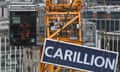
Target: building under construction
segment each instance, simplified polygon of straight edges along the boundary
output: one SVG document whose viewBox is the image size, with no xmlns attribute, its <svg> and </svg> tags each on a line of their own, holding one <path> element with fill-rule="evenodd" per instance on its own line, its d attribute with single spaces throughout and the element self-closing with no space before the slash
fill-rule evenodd
<svg viewBox="0 0 120 72">
<path fill-rule="evenodd" d="M 82 69 L 77 70 L 73 68 L 58 66 L 58 65 L 43 63 L 41 61 L 43 49 L 43 45 L 45 40 L 45 38 L 52 39 L 59 41 L 62 41 L 74 44 L 83 45 L 90 47 L 95 47 L 98 49 L 102 49 L 116 52 L 120 52 L 120 22 L 120 15 L 119 17 L 120 12 L 119 10 L 120 8 L 118 4 L 114 4 L 117 2 L 106 1 L 106 5 L 102 5 L 105 4 L 104 1 L 97 0 L 99 1 L 92 0 L 92 2 L 89 2 L 89 0 L 81 1 L 83 0 L 48 0 L 44 1 L 42 0 L 35 2 L 35 0 L 33 0 L 33 2 L 28 1 L 30 0 L 24 0 L 28 2 L 20 2 L 16 0 L 18 2 L 12 2 L 8 4 L 5 4 L 5 6 L 1 6 L 0 15 L 2 18 L 5 17 L 5 20 L 2 19 L 0 22 L 0 72 L 90 72 Z M 20 32 L 24 30 L 22 28 L 22 30 L 17 27 L 20 23 L 24 23 L 25 19 L 27 23 L 28 22 L 33 23 L 29 25 L 33 26 L 30 28 L 31 33 L 29 39 L 23 32 L 23 38 L 21 33 Z M 118 57 L 118 63 L 115 72 L 120 72 L 120 57 Z M 26 40 L 22 41 L 22 38 L 23 40 L 25 36 Z M 29 27 L 25 26 L 27 30 Z M 43 2 L 41 3 L 36 3 L 38 2 Z M 21 17 L 23 16 L 24 18 Z"/>
</svg>

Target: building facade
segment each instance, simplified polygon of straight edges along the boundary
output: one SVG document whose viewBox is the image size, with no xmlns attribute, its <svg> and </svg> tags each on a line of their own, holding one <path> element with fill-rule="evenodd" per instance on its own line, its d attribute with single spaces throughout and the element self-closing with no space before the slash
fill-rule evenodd
<svg viewBox="0 0 120 72">
<path fill-rule="evenodd" d="M 86 23 L 87 22 L 94 24 L 96 26 L 95 39 L 96 37 L 95 41 L 96 39 L 95 43 L 97 48 L 108 50 L 113 51 L 119 52 L 120 54 L 120 44 L 119 46 L 120 42 L 120 17 L 119 13 L 120 15 L 120 9 L 119 11 L 120 7 L 119 6 L 115 6 L 111 5 L 112 6 L 95 6 L 88 8 L 87 8 L 82 11 L 82 16 Z M 115 72 L 120 72 L 120 56 L 118 62 L 117 71 Z"/>
<path fill-rule="evenodd" d="M 38 48 L 34 47 L 35 48 L 21 46 L 12 46 L 10 45 L 9 32 L 9 9 L 7 7 L 7 3 L 3 1 L 1 1 L 0 4 L 1 4 L 0 7 L 0 72 L 26 72 L 29 71 L 27 72 L 30 72 L 28 69 L 28 65 L 26 69 L 26 65 L 26 64 L 30 64 L 31 62 L 31 68 L 32 68 L 31 72 L 36 72 L 38 72 L 39 68 L 38 70 L 39 66 L 39 48 L 37 47 Z M 30 49 L 31 51 L 32 51 L 30 55 L 31 56 L 28 63 L 27 59 L 28 60 L 27 58 L 26 60 L 27 56 L 26 58 L 26 53 L 25 51 Z M 26 48 L 30 48 L 28 49 Z M 31 58 L 32 56 L 32 60 Z M 26 70 L 27 70 L 27 71 L 24 71 Z"/>
<path fill-rule="evenodd" d="M 22 60 L 22 55 L 23 57 L 22 52 L 22 47 L 13 47 L 9 45 L 9 41 L 8 30 L 8 20 L 1 20 L 0 23 L 0 72 L 22 72 L 22 63 L 23 65 Z"/>
<path fill-rule="evenodd" d="M 97 40 L 97 44 L 96 42 L 98 48 L 100 48 L 112 51 L 119 52 L 120 55 L 120 33 L 120 32 L 107 32 L 107 34 L 102 33 L 104 32 L 97 31 L 96 35 L 97 33 L 97 38 L 96 36 Z M 120 56 L 118 58 L 118 63 L 116 71 L 117 70 L 116 72 L 120 72 Z M 107 35 L 107 38 L 106 37 Z M 107 40 L 107 43 L 106 41 Z"/>
<path fill-rule="evenodd" d="M 7 1 L 5 2 L 5 0 L 2 0 L 0 2 L 0 72 L 22 72 L 22 63 L 23 65 L 22 60 L 23 55 L 22 54 L 22 47 L 16 47 L 10 46 L 9 41 L 9 12 L 7 7 L 7 3 L 6 3 L 8 1 L 9 0 L 6 0 Z"/>
<path fill-rule="evenodd" d="M 120 4 L 120 0 L 105 0 L 105 4 L 110 5 L 119 5 Z M 100 4 L 104 4 L 104 0 L 97 0 L 97 3 Z"/>
<path fill-rule="evenodd" d="M 84 0 L 87 4 L 92 5 L 105 5 L 103 4 L 110 5 L 120 5 L 120 0 Z"/>
</svg>

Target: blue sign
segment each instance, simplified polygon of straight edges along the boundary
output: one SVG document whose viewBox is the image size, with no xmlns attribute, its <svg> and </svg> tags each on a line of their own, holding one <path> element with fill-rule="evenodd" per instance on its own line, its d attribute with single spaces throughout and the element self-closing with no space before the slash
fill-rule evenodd
<svg viewBox="0 0 120 72">
<path fill-rule="evenodd" d="M 42 56 L 42 62 L 45 63 L 52 64 L 65 67 L 76 69 L 80 70 L 81 69 L 88 70 L 86 71 L 101 72 L 114 72 L 116 71 L 116 67 L 118 58 L 118 53 L 116 52 L 108 51 L 95 48 L 93 48 L 85 46 L 77 45 L 73 44 L 60 41 L 53 40 L 49 39 L 46 39 L 44 45 Z"/>
</svg>

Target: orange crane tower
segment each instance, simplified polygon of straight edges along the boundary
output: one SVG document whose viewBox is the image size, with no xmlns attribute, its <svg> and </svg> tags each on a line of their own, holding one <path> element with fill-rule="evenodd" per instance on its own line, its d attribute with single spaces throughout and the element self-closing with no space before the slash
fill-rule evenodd
<svg viewBox="0 0 120 72">
<path fill-rule="evenodd" d="M 50 39 L 55 39 L 59 41 L 59 40 L 72 43 L 79 44 L 81 45 L 82 43 L 82 35 L 81 20 L 81 15 L 80 11 L 82 7 L 82 0 L 46 0 L 46 5 L 45 9 L 46 13 L 45 21 L 46 23 L 46 37 Z M 57 66 L 56 69 L 54 65 L 40 63 L 40 72 L 45 72 L 47 70 L 50 72 L 60 72 L 61 68 L 62 67 Z M 75 70 L 72 70 L 72 72 L 75 72 Z M 40 51 L 42 52 L 42 47 Z M 41 57 L 41 54 L 40 55 Z"/>
</svg>

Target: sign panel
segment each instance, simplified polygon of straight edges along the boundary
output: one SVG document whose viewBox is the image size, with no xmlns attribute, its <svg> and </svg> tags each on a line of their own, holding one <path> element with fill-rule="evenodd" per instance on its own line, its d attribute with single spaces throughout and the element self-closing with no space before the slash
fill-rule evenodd
<svg viewBox="0 0 120 72">
<path fill-rule="evenodd" d="M 36 43 L 36 18 L 37 14 L 36 16 L 36 11 L 10 11 L 10 36 L 9 34 L 10 38 L 10 45 L 22 46 L 26 46 L 35 45 Z"/>
<path fill-rule="evenodd" d="M 65 67 L 76 69 L 80 70 L 81 69 L 88 70 L 86 71 L 101 72 L 115 72 L 116 68 L 117 61 L 118 57 L 118 53 L 117 52 L 113 52 L 104 50 L 96 49 L 97 48 L 92 48 L 85 46 L 81 46 L 73 44 L 60 41 L 53 40 L 49 39 L 46 39 L 44 45 L 42 56 L 42 62 L 45 63 L 52 64 Z"/>
</svg>

